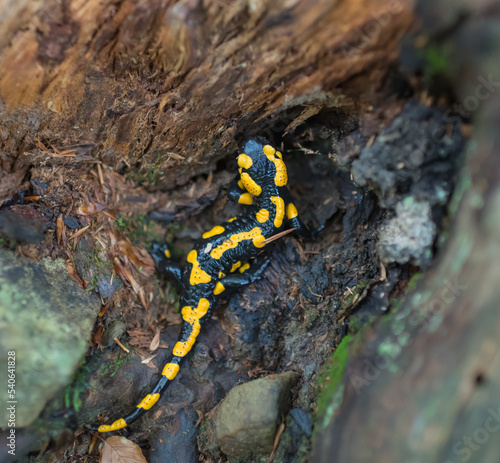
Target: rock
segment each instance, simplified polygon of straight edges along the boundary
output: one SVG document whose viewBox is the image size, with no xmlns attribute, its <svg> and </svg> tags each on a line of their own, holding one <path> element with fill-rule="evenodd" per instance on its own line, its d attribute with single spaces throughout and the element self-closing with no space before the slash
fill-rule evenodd
<svg viewBox="0 0 500 463">
<path fill-rule="evenodd" d="M 290 415 L 294 420 L 301 430 L 303 434 L 307 436 L 307 437 L 311 437 L 312 433 L 312 421 L 311 414 L 299 408 L 294 409 L 290 410 Z"/>
<path fill-rule="evenodd" d="M 116 277 L 113 266 L 105 252 L 103 250 L 93 246 L 91 242 L 85 239 L 81 239 L 77 245 L 74 256 L 76 267 L 81 277 L 89 283 L 88 288 L 95 289 L 100 295 L 104 299 L 112 297 L 119 288 L 123 287 L 120 279 Z"/>
<path fill-rule="evenodd" d="M 104 347 L 108 347 L 110 345 L 115 343 L 114 338 L 119 338 L 125 333 L 126 329 L 126 324 L 121 320 L 112 320 L 109 324 L 104 331 L 102 336 L 101 343 Z"/>
<path fill-rule="evenodd" d="M 47 402 L 56 394 L 59 389 L 69 383 L 73 374 L 86 350 L 93 323 L 101 302 L 97 296 L 91 296 L 70 279 L 63 260 L 42 259 L 38 261 L 17 257 L 11 252 L 0 249 L 0 369 L 3 379 L 8 366 L 8 352 L 15 351 L 15 381 L 16 419 L 16 428 L 27 426 L 35 420 Z M 0 427 L 4 427 L 7 420 L 7 410 L 4 406 L 0 415 Z"/>
<path fill-rule="evenodd" d="M 278 424 L 290 401 L 290 389 L 298 379 L 298 374 L 292 371 L 257 379 L 233 388 L 218 408 L 215 417 L 215 441 L 223 453 L 229 458 L 238 458 L 251 454 L 256 455 L 270 453 L 273 448 L 273 442 Z"/>
<path fill-rule="evenodd" d="M 378 247 L 381 259 L 386 264 L 396 262 L 400 264 L 404 264 L 410 262 L 416 265 L 429 265 L 432 255 L 432 246 L 438 229 L 432 219 L 431 208 L 429 203 L 416 201 L 413 197 L 409 197 L 396 205 L 396 216 L 386 222 L 381 228 L 380 237 L 378 243 Z"/>
<path fill-rule="evenodd" d="M 28 205 L 16 204 L 4 209 L 0 210 L 0 232 L 5 234 L 11 238 L 20 241 L 25 241 L 31 243 L 39 243 L 44 239 L 44 235 L 47 230 L 54 227 L 48 219 L 39 211 Z"/>
<path fill-rule="evenodd" d="M 352 171 L 354 179 L 361 186 L 370 185 L 379 198 L 380 204 L 383 208 L 393 209 L 396 203 L 409 196 L 413 196 L 419 200 L 441 205 L 445 204 L 452 190 L 460 152 L 462 148 L 462 138 L 460 129 L 459 118 L 454 118 L 442 113 L 437 109 L 410 100 L 403 108 L 402 112 L 394 121 L 391 126 L 381 132 L 372 144 L 362 148 L 358 159 L 352 163 Z"/>
</svg>

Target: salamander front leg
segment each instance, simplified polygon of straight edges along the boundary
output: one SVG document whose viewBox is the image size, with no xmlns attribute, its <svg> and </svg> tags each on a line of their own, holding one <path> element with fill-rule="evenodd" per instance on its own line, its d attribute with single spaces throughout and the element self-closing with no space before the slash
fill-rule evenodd
<svg viewBox="0 0 500 463">
<path fill-rule="evenodd" d="M 253 196 L 249 193 L 247 191 L 244 187 L 242 182 L 237 178 L 231 183 L 227 194 L 228 199 L 237 203 L 242 204 L 249 205 L 253 203 Z"/>
</svg>

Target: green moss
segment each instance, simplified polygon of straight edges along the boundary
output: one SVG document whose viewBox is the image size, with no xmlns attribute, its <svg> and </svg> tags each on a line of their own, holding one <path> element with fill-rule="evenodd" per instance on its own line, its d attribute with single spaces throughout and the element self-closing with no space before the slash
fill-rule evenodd
<svg viewBox="0 0 500 463">
<path fill-rule="evenodd" d="M 423 51 L 423 55 L 425 63 L 425 68 L 426 74 L 430 76 L 443 75 L 447 74 L 447 73 L 450 68 L 448 53 L 442 48 L 434 44 L 429 44 Z"/>
<path fill-rule="evenodd" d="M 98 280 L 100 276 L 110 277 L 114 272 L 113 265 L 110 261 L 103 258 L 100 250 L 96 246 L 93 249 L 79 253 L 80 258 L 83 259 L 83 266 L 88 272 L 82 276 L 90 282 L 86 288 L 88 292 L 92 292 L 98 284 Z"/>
<path fill-rule="evenodd" d="M 159 242 L 163 241 L 163 231 L 160 226 L 156 223 L 148 220 L 148 218 L 140 214 L 131 214 L 129 215 L 120 215 L 115 223 L 115 228 L 120 232 L 128 236 L 133 243 L 143 245 L 147 248 L 151 247 L 153 242 Z"/>
<path fill-rule="evenodd" d="M 0 248 L 2 248 L 7 249 L 12 251 L 15 250 L 17 244 L 16 240 L 4 234 L 0 234 Z"/>
<path fill-rule="evenodd" d="M 148 186 L 155 186 L 158 184 L 160 177 L 165 173 L 161 170 L 162 158 L 162 154 L 159 150 L 154 164 L 144 167 L 139 174 L 131 173 L 127 175 L 127 179 Z"/>
<path fill-rule="evenodd" d="M 331 420 L 336 410 L 341 403 L 343 395 L 343 388 L 342 379 L 348 356 L 351 337 L 348 334 L 341 342 L 333 354 L 330 361 L 325 364 L 320 373 L 318 383 L 320 391 L 317 404 L 316 419 L 317 425 L 316 429 L 320 430 L 327 426 Z"/>
<path fill-rule="evenodd" d="M 306 329 L 309 330 L 313 328 L 316 322 L 320 316 L 320 312 L 317 308 L 317 307 L 312 306 L 308 307 L 306 305 L 306 310 L 304 320 Z"/>
<path fill-rule="evenodd" d="M 370 288 L 372 284 L 373 280 L 369 279 L 363 279 L 360 283 L 353 288 L 351 288 L 351 292 L 347 297 L 342 298 L 341 303 L 341 311 L 345 311 L 353 305 L 363 299 L 367 295 Z"/>
<path fill-rule="evenodd" d="M 103 366 L 101 376 L 103 376 L 109 373 L 110 373 L 110 378 L 114 376 L 118 371 L 121 365 L 128 363 L 132 358 L 133 357 L 132 352 L 131 352 L 124 357 L 122 359 L 122 352 L 120 351 L 116 360 L 114 363 L 106 364 L 108 365 Z M 130 346 L 127 348 L 131 349 Z"/>
<path fill-rule="evenodd" d="M 406 293 L 413 291 L 416 289 L 419 283 L 423 278 L 424 274 L 422 273 L 416 273 L 411 277 L 409 281 L 406 289 Z"/>
<path fill-rule="evenodd" d="M 71 407 L 77 412 L 80 410 L 82 403 L 80 396 L 82 392 L 88 391 L 88 386 L 85 379 L 87 375 L 89 370 L 84 360 L 73 376 L 71 383 L 65 388 L 64 393 L 64 402 L 66 409 Z"/>
</svg>

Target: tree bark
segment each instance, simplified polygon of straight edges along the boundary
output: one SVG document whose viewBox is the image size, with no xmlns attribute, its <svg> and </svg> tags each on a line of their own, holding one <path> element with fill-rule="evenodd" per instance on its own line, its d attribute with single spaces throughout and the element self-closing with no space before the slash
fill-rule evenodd
<svg viewBox="0 0 500 463">
<path fill-rule="evenodd" d="M 223 147 L 232 147 L 244 136 L 268 126 L 281 117 L 286 125 L 292 122 L 289 111 L 299 107 L 302 121 L 324 108 L 339 104 L 336 88 L 361 72 L 384 68 L 397 57 L 399 39 L 411 22 L 411 3 L 405 0 L 395 2 L 388 0 L 257 2 L 235 1 L 226 5 L 217 1 L 73 0 L 39 2 L 25 0 L 17 2 L 5 2 L 0 13 L 4 20 L 0 26 L 0 142 L 4 168 L 8 169 L 22 153 L 27 153 L 22 162 L 40 161 L 38 140 L 59 148 L 85 146 L 85 156 L 76 156 L 77 161 L 101 160 L 115 169 L 144 169 L 155 162 L 159 151 L 163 154 L 160 167 L 162 186 L 181 184 L 196 173 L 208 171 L 223 154 Z"/>
</svg>

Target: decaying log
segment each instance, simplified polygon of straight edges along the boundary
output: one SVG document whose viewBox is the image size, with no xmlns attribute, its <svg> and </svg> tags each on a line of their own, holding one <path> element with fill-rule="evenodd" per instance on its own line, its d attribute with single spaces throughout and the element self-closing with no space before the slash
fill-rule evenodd
<svg viewBox="0 0 500 463">
<path fill-rule="evenodd" d="M 89 146 L 92 158 L 119 169 L 140 168 L 155 162 L 159 150 L 163 155 L 159 170 L 163 172 L 160 184 L 184 183 L 188 177 L 208 169 L 221 155 L 221 147 L 236 147 L 235 140 L 269 125 L 282 116 L 286 125 L 294 120 L 282 115 L 297 107 L 303 121 L 323 108 L 341 105 L 338 86 L 364 71 L 385 67 L 397 57 L 399 39 L 411 22 L 411 4 L 408 0 L 302 1 L 225 2 L 192 0 L 182 1 L 122 1 L 76 0 L 26 1 L 5 3 L 0 13 L 5 19 L 0 25 L 0 145 L 6 170 L 21 153 L 37 153 L 37 140 L 60 148 L 82 145 Z"/>
</svg>

